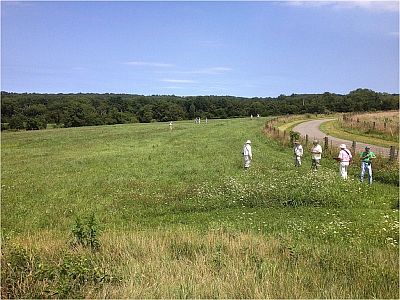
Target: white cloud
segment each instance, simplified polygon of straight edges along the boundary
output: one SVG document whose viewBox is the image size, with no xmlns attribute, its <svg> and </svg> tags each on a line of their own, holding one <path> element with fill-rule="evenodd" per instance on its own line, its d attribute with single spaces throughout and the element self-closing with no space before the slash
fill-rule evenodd
<svg viewBox="0 0 400 300">
<path fill-rule="evenodd" d="M 399 2 L 395 1 L 339 1 L 341 2 L 337 2 L 336 7 L 341 8 L 358 8 L 370 10 L 375 11 L 399 11 Z"/>
<path fill-rule="evenodd" d="M 361 0 L 355 1 L 347 1 L 343 0 L 335 1 L 315 1 L 311 0 L 309 1 L 286 1 L 285 4 L 292 6 L 315 7 L 331 7 L 335 9 L 363 9 L 373 11 L 377 11 L 398 12 L 399 10 L 399 1 L 382 1 L 384 0 L 366 1 Z"/>
<path fill-rule="evenodd" d="M 184 89 L 184 87 L 180 86 L 167 86 L 163 88 L 167 89 Z"/>
<path fill-rule="evenodd" d="M 198 44 L 199 46 L 204 47 L 212 47 L 212 48 L 224 46 L 224 44 L 222 42 L 213 40 L 202 40 L 204 41 L 199 41 Z"/>
<path fill-rule="evenodd" d="M 202 68 L 193 70 L 183 71 L 176 71 L 170 72 L 168 71 L 168 73 L 179 74 L 196 74 L 194 75 L 204 74 L 213 75 L 224 74 L 234 69 L 227 67 L 209 67 L 207 68 Z M 160 73 L 166 73 L 167 71 L 160 71 Z"/>
<path fill-rule="evenodd" d="M 225 73 L 232 70 L 232 68 L 224 67 L 208 67 L 210 68 L 205 68 L 193 71 L 191 72 L 194 74 L 220 74 Z"/>
<path fill-rule="evenodd" d="M 27 1 L 19 1 L 10 0 L 6 1 L 2 1 L 2 4 L 12 6 L 25 6 L 27 3 Z"/>
<path fill-rule="evenodd" d="M 331 5 L 332 3 L 333 2 L 325 1 L 285 1 L 284 4 L 291 6 L 296 6 L 301 7 L 299 6 L 312 7 L 318 7 L 322 6 Z"/>
<path fill-rule="evenodd" d="M 135 66 L 155 67 L 171 67 L 175 66 L 173 64 L 163 63 L 154 62 L 136 61 L 125 62 L 126 65 Z"/>
<path fill-rule="evenodd" d="M 189 83 L 195 83 L 197 82 L 193 80 L 181 79 L 164 79 L 160 80 L 163 82 L 174 83 L 179 83 L 177 84 L 182 83 L 184 84 Z"/>
</svg>

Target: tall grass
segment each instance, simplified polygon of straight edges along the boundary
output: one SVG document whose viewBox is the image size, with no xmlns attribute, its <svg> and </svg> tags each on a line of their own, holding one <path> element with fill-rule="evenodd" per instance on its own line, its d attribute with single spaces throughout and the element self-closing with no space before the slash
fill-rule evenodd
<svg viewBox="0 0 400 300">
<path fill-rule="evenodd" d="M 339 128 L 347 132 L 369 136 L 389 141 L 395 142 L 399 142 L 399 111 L 388 111 L 390 112 L 359 113 L 351 113 L 342 115 L 337 124 Z"/>
<path fill-rule="evenodd" d="M 132 231 L 128 233 L 106 232 L 101 240 L 102 248 L 95 256 L 82 250 L 66 253 L 62 248 L 48 251 L 49 241 L 44 242 L 34 235 L 24 241 L 26 249 L 24 253 L 30 260 L 26 262 L 26 269 L 19 271 L 23 275 L 16 279 L 19 288 L 25 292 L 24 296 L 34 291 L 31 295 L 39 298 L 65 296 L 62 292 L 71 288 L 75 295 L 96 298 L 275 298 L 398 298 L 398 275 L 392 264 L 398 264 L 397 250 L 389 246 L 371 250 L 360 244 L 347 245 L 346 251 L 342 251 L 345 244 L 332 242 L 316 245 L 316 241 L 297 241 L 292 239 L 290 233 L 269 236 L 265 236 L 249 232 L 240 232 L 221 228 L 203 233 L 182 227 L 174 230 Z M 79 281 L 61 279 L 62 273 L 54 272 L 58 268 L 63 268 L 72 275 L 79 270 L 84 280 L 78 285 Z M 53 279 L 58 285 L 33 275 L 46 268 L 53 271 Z M 15 249 L 13 253 L 5 252 L 5 259 L 10 258 L 16 260 Z M 50 240 L 57 244 L 62 244 L 53 236 Z M 32 276 L 23 273 L 31 271 Z"/>
</svg>

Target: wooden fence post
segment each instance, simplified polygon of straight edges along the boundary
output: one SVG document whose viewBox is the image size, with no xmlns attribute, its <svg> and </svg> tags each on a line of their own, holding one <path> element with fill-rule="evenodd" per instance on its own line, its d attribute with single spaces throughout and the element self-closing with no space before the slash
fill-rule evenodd
<svg viewBox="0 0 400 300">
<path fill-rule="evenodd" d="M 394 161 L 396 157 L 395 152 L 395 148 L 394 146 L 390 146 L 390 161 Z"/>
<path fill-rule="evenodd" d="M 305 143 L 307 147 L 308 144 L 308 134 L 306 134 L 305 139 Z"/>
<path fill-rule="evenodd" d="M 328 149 L 329 143 L 328 137 L 326 137 L 324 138 L 325 142 L 325 146 L 324 144 L 325 149 Z"/>
<path fill-rule="evenodd" d="M 356 141 L 353 141 L 352 144 L 352 151 L 354 155 L 356 151 Z"/>
</svg>

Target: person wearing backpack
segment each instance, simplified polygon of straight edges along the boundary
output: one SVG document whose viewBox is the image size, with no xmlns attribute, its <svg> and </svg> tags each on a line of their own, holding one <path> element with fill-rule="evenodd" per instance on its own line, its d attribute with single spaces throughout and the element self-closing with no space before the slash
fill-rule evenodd
<svg viewBox="0 0 400 300">
<path fill-rule="evenodd" d="M 250 166 L 250 165 L 252 158 L 252 154 L 251 141 L 249 140 L 247 140 L 243 147 L 243 151 L 242 151 L 244 158 L 244 169 L 247 170 Z"/>
<path fill-rule="evenodd" d="M 339 164 L 339 168 L 340 174 L 343 179 L 347 179 L 348 177 L 348 167 L 352 159 L 352 155 L 351 153 L 347 148 L 345 144 L 341 144 L 340 147 L 341 150 L 340 151 L 338 155 L 337 159 L 340 163 Z"/>
</svg>

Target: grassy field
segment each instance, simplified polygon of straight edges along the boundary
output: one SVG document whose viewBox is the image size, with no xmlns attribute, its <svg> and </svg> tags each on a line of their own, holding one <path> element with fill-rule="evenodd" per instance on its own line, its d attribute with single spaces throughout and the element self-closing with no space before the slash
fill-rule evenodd
<svg viewBox="0 0 400 300">
<path fill-rule="evenodd" d="M 358 183 L 359 167 L 350 167 L 350 180 L 342 182 L 333 159 L 322 159 L 322 167 L 315 173 L 310 171 L 310 157 L 306 154 L 302 168 L 294 169 L 290 150 L 267 138 L 261 131 L 266 118 L 256 119 L 210 120 L 208 124 L 195 125 L 191 122 L 176 122 L 171 132 L 167 123 L 138 124 L 2 133 L 2 298 L 399 298 L 398 245 L 398 186 L 376 182 L 371 186 Z M 254 160 L 249 171 L 243 171 L 241 153 L 243 142 L 252 139 Z M 100 247 L 96 250 L 72 243 L 84 226 L 93 235 L 84 235 L 83 239 L 95 241 Z M 93 224 L 86 220 L 92 214 L 96 218 Z"/>
<path fill-rule="evenodd" d="M 399 139 L 399 111 L 395 110 L 396 111 L 383 111 L 362 113 L 358 113 L 344 114 L 342 118 L 339 123 L 340 127 L 345 131 L 377 138 L 383 139 L 389 141 L 396 142 L 398 145 Z"/>
<path fill-rule="evenodd" d="M 388 140 L 383 139 L 382 136 L 379 137 L 375 135 L 371 135 L 366 133 L 361 133 L 355 130 L 345 130 L 338 124 L 336 120 L 327 122 L 321 124 L 320 129 L 328 135 L 331 135 L 340 138 L 348 140 L 355 140 L 366 143 L 375 145 L 390 148 L 388 147 L 393 146 L 398 147 L 398 142 L 394 141 Z"/>
<path fill-rule="evenodd" d="M 387 112 L 380 112 L 356 114 L 356 113 L 340 115 L 339 116 L 338 120 L 333 121 L 322 124 L 321 130 L 329 134 L 340 138 L 352 140 L 356 139 L 362 142 L 376 145 L 384 147 L 394 146 L 398 148 L 399 138 L 399 111 L 389 111 Z"/>
</svg>

